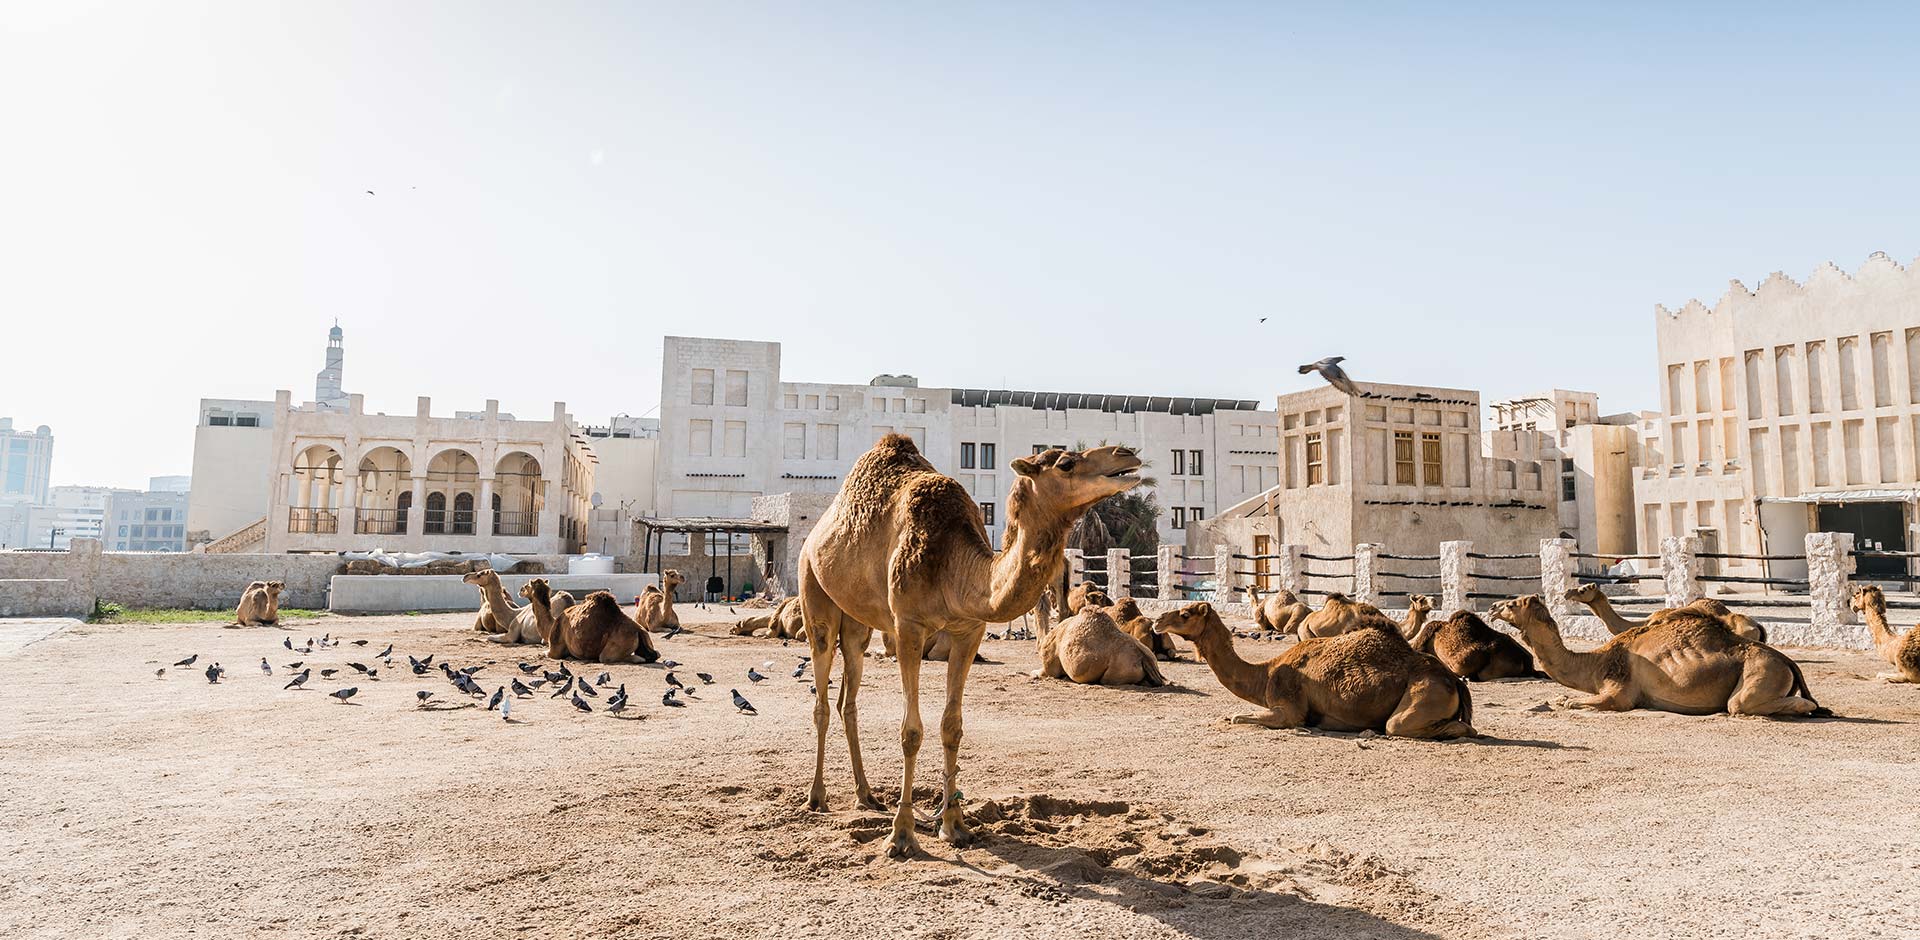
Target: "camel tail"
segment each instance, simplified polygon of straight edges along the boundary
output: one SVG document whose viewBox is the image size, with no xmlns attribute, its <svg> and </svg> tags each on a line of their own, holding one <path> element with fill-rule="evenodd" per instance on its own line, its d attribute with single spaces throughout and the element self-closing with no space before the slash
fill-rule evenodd
<svg viewBox="0 0 1920 940">
<path fill-rule="evenodd" d="M 1786 660 L 1792 673 L 1793 679 L 1792 693 L 1804 698 L 1808 701 L 1814 703 L 1816 707 L 1808 716 L 1812 717 L 1831 717 L 1835 714 L 1829 709 L 1819 705 L 1806 684 L 1803 673 L 1799 665 L 1790 657 L 1782 653 L 1782 658 Z"/>
<path fill-rule="evenodd" d="M 1458 707 L 1454 718 L 1468 725 L 1472 725 L 1472 705 L 1470 688 L 1463 677 L 1449 674 L 1453 682 L 1458 702 Z"/>
<path fill-rule="evenodd" d="M 1168 681 L 1158 667 L 1158 658 L 1149 647 L 1130 635 L 1123 634 L 1137 646 L 1143 658 L 1145 678 L 1145 684 L 1154 687 L 1168 686 Z"/>
</svg>

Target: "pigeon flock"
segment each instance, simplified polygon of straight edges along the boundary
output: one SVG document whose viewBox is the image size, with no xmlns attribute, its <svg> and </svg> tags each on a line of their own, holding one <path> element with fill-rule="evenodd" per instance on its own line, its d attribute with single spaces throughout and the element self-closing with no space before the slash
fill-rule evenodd
<svg viewBox="0 0 1920 940">
<path fill-rule="evenodd" d="M 585 714 L 599 712 L 630 720 L 641 717 L 624 714 L 633 707 L 625 681 L 617 683 L 611 671 L 602 670 L 594 677 L 574 673 L 566 662 L 558 662 L 555 669 L 524 661 L 515 662 L 514 671 L 490 680 L 481 675 L 499 660 L 458 667 L 432 653 L 422 658 L 405 655 L 405 667 L 396 667 L 394 645 L 389 643 L 367 663 L 355 661 L 322 665 L 309 658 L 343 646 L 367 648 L 369 640 L 348 640 L 327 634 L 296 645 L 291 635 L 282 639 L 281 647 L 303 658 L 277 664 L 264 655 L 258 663 L 261 676 L 275 682 L 284 678 L 282 692 L 312 691 L 311 681 L 331 682 L 337 678 L 373 683 L 408 675 L 418 680 L 444 679 L 454 692 L 428 688 L 415 690 L 415 709 L 479 707 L 510 722 L 517 702 L 533 699 L 542 692 L 550 699 L 564 699 L 571 708 Z M 666 658 L 652 668 L 664 668 L 663 708 L 682 708 L 705 701 L 700 689 L 717 683 L 712 673 L 695 671 L 689 681 L 676 672 L 683 664 Z M 749 686 L 769 680 L 775 671 L 775 660 L 767 660 L 745 671 Z M 356 705 L 361 685 L 348 685 L 325 692 L 338 705 Z M 758 716 L 757 708 L 737 689 L 727 690 L 736 715 Z M 227 671 L 216 661 L 207 665 L 203 673 L 210 684 L 220 684 Z M 790 677 L 805 682 L 811 658 L 801 654 Z M 201 658 L 196 652 L 171 664 L 174 669 L 193 667 Z M 156 678 L 166 678 L 167 667 L 156 670 Z"/>
</svg>

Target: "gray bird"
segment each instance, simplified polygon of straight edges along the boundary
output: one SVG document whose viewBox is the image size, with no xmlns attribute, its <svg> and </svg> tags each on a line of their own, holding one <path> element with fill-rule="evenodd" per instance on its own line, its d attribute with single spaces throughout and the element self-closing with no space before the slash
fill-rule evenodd
<svg viewBox="0 0 1920 940">
<path fill-rule="evenodd" d="M 283 639 L 283 645 L 289 650 L 293 649 L 290 636 Z"/>
<path fill-rule="evenodd" d="M 271 665 L 265 657 L 263 657 L 260 663 L 260 667 L 263 674 L 270 676 L 273 674 Z"/>
<path fill-rule="evenodd" d="M 423 707 L 426 705 L 433 694 L 430 690 L 418 690 L 416 694 L 418 706 Z"/>
<path fill-rule="evenodd" d="M 765 680 L 767 677 L 759 673 L 750 667 L 747 673 L 747 676 L 751 682 L 757 683 Z"/>
<path fill-rule="evenodd" d="M 678 688 L 686 688 L 683 683 L 673 672 L 669 671 L 665 677 L 666 684 Z"/>
<path fill-rule="evenodd" d="M 221 675 L 224 671 L 217 662 L 210 665 L 205 671 L 206 677 L 210 684 L 217 684 Z"/>
<path fill-rule="evenodd" d="M 348 700 L 358 692 L 357 687 L 348 687 L 328 694 L 342 704 L 346 704 Z"/>
<path fill-rule="evenodd" d="M 701 680 L 703 684 L 713 684 L 714 680 L 711 675 L 703 672 L 696 672 L 695 676 Z"/>
<path fill-rule="evenodd" d="M 1365 397 L 1363 393 L 1338 365 L 1345 358 L 1341 356 L 1326 357 L 1316 362 L 1299 366 L 1297 371 L 1302 375 L 1317 372 L 1331 385 L 1346 395 L 1353 397 Z"/>
<path fill-rule="evenodd" d="M 352 645 L 361 646 L 369 645 L 369 641 L 363 639 L 352 641 Z"/>
<path fill-rule="evenodd" d="M 593 685 L 583 680 L 576 683 L 575 687 L 577 692 L 585 695 L 589 697 L 598 697 L 599 693 Z"/>
<path fill-rule="evenodd" d="M 798 679 L 803 677 L 808 667 L 808 663 L 802 662 L 796 666 L 792 674 L 792 678 Z"/>
<path fill-rule="evenodd" d="M 368 679 L 377 681 L 377 675 L 379 670 L 376 668 L 368 668 L 366 671 L 366 675 Z"/>
<path fill-rule="evenodd" d="M 757 711 L 751 703 L 746 699 L 736 690 L 730 690 L 733 704 L 738 712 L 743 713 L 757 715 Z"/>
<path fill-rule="evenodd" d="M 498 708 L 505 698 L 505 688 L 504 686 L 497 689 L 487 703 L 486 708 L 490 711 Z"/>
<path fill-rule="evenodd" d="M 166 671 L 166 667 L 162 667 L 157 669 L 155 673 L 156 678 L 164 678 Z"/>
<path fill-rule="evenodd" d="M 574 683 L 572 677 L 568 677 L 564 684 L 557 686 L 550 696 L 550 698 L 557 698 L 566 694 L 572 690 Z"/>
<path fill-rule="evenodd" d="M 197 653 L 174 663 L 173 666 L 178 667 L 185 667 L 193 665 L 197 659 Z"/>
<path fill-rule="evenodd" d="M 603 672 L 598 677 L 595 682 L 596 685 L 604 686 L 612 683 L 612 678 L 610 672 Z"/>
<path fill-rule="evenodd" d="M 355 662 L 349 662 L 346 665 L 360 673 L 364 674 L 368 672 L 368 667 L 363 664 Z"/>
<path fill-rule="evenodd" d="M 514 694 L 520 697 L 530 697 L 533 690 L 520 680 L 516 678 L 512 680 L 510 686 Z"/>
<path fill-rule="evenodd" d="M 410 668 L 415 675 L 425 675 L 428 671 L 428 667 L 421 661 L 409 656 Z"/>
<path fill-rule="evenodd" d="M 571 698 L 571 702 L 574 707 L 582 712 L 591 713 L 592 709 L 588 703 L 577 694 Z"/>
<path fill-rule="evenodd" d="M 669 689 L 662 699 L 662 704 L 671 707 L 685 707 L 685 703 L 678 700 L 675 696 L 675 690 Z"/>
<path fill-rule="evenodd" d="M 295 675 L 287 685 L 283 687 L 283 690 L 292 689 L 303 686 L 310 676 L 312 670 L 306 669 Z"/>
<path fill-rule="evenodd" d="M 321 669 L 321 675 L 323 679 L 330 679 L 340 670 L 334 669 Z"/>
<path fill-rule="evenodd" d="M 607 706 L 607 711 L 616 714 L 625 710 L 628 704 L 627 698 L 623 695 L 616 695 L 608 699 Z"/>
<path fill-rule="evenodd" d="M 662 662 L 661 666 L 669 670 L 679 667 L 681 664 L 675 660 L 668 659 Z"/>
<path fill-rule="evenodd" d="M 375 657 L 385 662 L 390 662 L 391 655 L 394 650 L 391 643 Z"/>
<path fill-rule="evenodd" d="M 516 667 L 525 674 L 532 675 L 539 671 L 536 665 L 524 662 L 519 662 Z"/>
<path fill-rule="evenodd" d="M 297 670 L 303 667 L 304 661 L 296 661 L 296 662 L 285 664 L 285 668 L 292 670 Z"/>
<path fill-rule="evenodd" d="M 531 688 L 536 690 L 547 684 L 549 680 L 542 678 L 529 681 L 527 685 Z"/>
</svg>

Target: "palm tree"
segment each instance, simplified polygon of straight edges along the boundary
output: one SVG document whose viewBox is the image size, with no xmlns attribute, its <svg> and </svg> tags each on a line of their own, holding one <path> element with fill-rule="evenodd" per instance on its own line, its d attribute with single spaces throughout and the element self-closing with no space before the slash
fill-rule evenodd
<svg viewBox="0 0 1920 940">
<path fill-rule="evenodd" d="M 1154 492 L 1157 487 L 1157 479 L 1144 477 L 1139 485 L 1125 492 L 1108 497 L 1095 504 L 1070 531 L 1066 547 L 1082 550 L 1087 556 L 1103 556 L 1111 548 L 1125 548 L 1133 555 L 1154 556 L 1158 547 L 1158 520 L 1161 510 Z M 1076 443 L 1075 450 L 1086 451 L 1086 444 Z M 1143 461 L 1142 470 L 1151 465 Z M 1098 446 L 1106 446 L 1108 442 L 1104 440 Z"/>
</svg>

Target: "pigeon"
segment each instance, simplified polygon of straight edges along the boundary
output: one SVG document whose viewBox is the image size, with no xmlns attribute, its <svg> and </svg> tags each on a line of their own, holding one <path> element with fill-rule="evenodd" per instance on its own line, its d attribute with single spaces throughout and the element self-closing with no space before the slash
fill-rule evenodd
<svg viewBox="0 0 1920 940">
<path fill-rule="evenodd" d="M 290 636 L 283 639 L 283 645 L 289 650 L 293 649 Z"/>
<path fill-rule="evenodd" d="M 728 609 L 730 615 L 736 615 L 736 611 L 733 607 L 729 606 Z"/>
<path fill-rule="evenodd" d="M 287 685 L 283 687 L 283 690 L 292 689 L 302 686 L 309 678 L 311 670 L 307 669 L 295 675 Z"/>
<path fill-rule="evenodd" d="M 713 684 L 714 680 L 711 675 L 703 672 L 698 672 L 694 674 L 705 684 Z"/>
<path fill-rule="evenodd" d="M 1317 372 L 1331 385 L 1346 395 L 1353 397 L 1365 397 L 1363 393 L 1338 365 L 1346 357 L 1334 356 L 1311 363 L 1299 366 L 1297 371 L 1303 375 Z"/>
<path fill-rule="evenodd" d="M 482 665 L 475 665 L 460 669 L 459 672 L 460 672 L 470 677 L 476 674 L 484 668 Z"/>
<path fill-rule="evenodd" d="M 603 671 L 595 681 L 595 685 L 603 686 L 612 683 L 612 678 L 610 672 Z"/>
<path fill-rule="evenodd" d="M 368 679 L 377 681 L 378 668 L 370 668 L 366 670 L 366 675 Z"/>
<path fill-rule="evenodd" d="M 156 678 L 164 678 L 166 671 L 166 667 L 162 667 L 157 669 L 155 673 Z"/>
<path fill-rule="evenodd" d="M 685 629 L 678 624 L 669 624 L 666 632 L 662 634 L 662 639 L 669 639 L 673 638 L 681 633 L 686 632 Z"/>
<path fill-rule="evenodd" d="M 525 662 L 520 662 L 516 665 L 521 672 L 528 675 L 532 675 L 538 671 L 538 666 Z"/>
<path fill-rule="evenodd" d="M 366 194 L 371 196 L 375 195 L 374 191 L 370 190 L 365 190 Z"/>
<path fill-rule="evenodd" d="M 430 667 L 433 663 L 436 654 L 431 654 L 420 661 L 422 664 Z"/>
<path fill-rule="evenodd" d="M 499 707 L 501 703 L 505 698 L 505 686 L 496 689 L 486 706 L 487 710 L 491 711 Z"/>
<path fill-rule="evenodd" d="M 627 698 L 623 694 L 610 697 L 607 703 L 607 710 L 611 713 L 617 713 L 624 711 L 628 704 Z"/>
<path fill-rule="evenodd" d="M 347 687 L 327 694 L 336 699 L 339 703 L 344 704 L 353 696 L 358 692 L 357 687 Z"/>
<path fill-rule="evenodd" d="M 737 712 L 749 714 L 757 715 L 757 711 L 751 703 L 746 699 L 736 690 L 730 690 L 733 704 Z"/>
<path fill-rule="evenodd" d="M 205 674 L 210 684 L 217 684 L 221 675 L 224 671 L 217 662 L 212 664 L 205 670 Z"/>
<path fill-rule="evenodd" d="M 187 667 L 192 665 L 197 659 L 197 653 L 176 662 L 172 666 L 179 667 Z"/>
<path fill-rule="evenodd" d="M 430 690 L 418 690 L 416 694 L 418 706 L 423 707 L 426 705 L 433 694 Z"/>
<path fill-rule="evenodd" d="M 510 716 L 512 698 L 503 698 L 499 705 L 499 710 L 503 721 L 508 720 Z"/>
<path fill-rule="evenodd" d="M 544 672 L 542 681 L 554 683 L 558 683 L 567 678 L 566 674 L 559 672 Z"/>
<path fill-rule="evenodd" d="M 270 676 L 273 674 L 272 668 L 267 659 L 263 657 L 260 663 L 260 667 L 263 674 Z"/>
<path fill-rule="evenodd" d="M 588 703 L 577 694 L 571 697 L 571 704 L 577 709 L 583 712 L 591 713 L 592 709 Z"/>
<path fill-rule="evenodd" d="M 520 680 L 516 678 L 512 680 L 510 686 L 515 696 L 524 697 L 530 697 L 533 690 Z"/>
<path fill-rule="evenodd" d="M 550 698 L 557 698 L 566 694 L 571 691 L 574 684 L 570 676 L 564 684 L 557 685 L 554 691 L 550 694 Z"/>
<path fill-rule="evenodd" d="M 390 642 L 385 649 L 378 654 L 376 654 L 376 658 L 380 659 L 384 662 L 390 662 L 393 647 Z"/>
<path fill-rule="evenodd" d="M 349 662 L 346 665 L 360 673 L 364 674 L 368 672 L 368 668 L 363 664 L 355 662 Z"/>
<path fill-rule="evenodd" d="M 678 688 L 686 688 L 683 683 L 673 672 L 669 671 L 665 677 L 666 684 Z"/>
<path fill-rule="evenodd" d="M 598 697 L 600 693 L 595 688 L 592 684 L 584 681 L 580 681 L 575 684 L 576 691 L 589 697 Z"/>
<path fill-rule="evenodd" d="M 767 677 L 757 672 L 754 668 L 750 667 L 747 672 L 747 676 L 751 682 L 757 683 L 765 680 Z"/>
<path fill-rule="evenodd" d="M 565 662 L 560 663 L 558 672 L 562 678 L 571 678 L 573 675 Z"/>
<path fill-rule="evenodd" d="M 662 704 L 671 707 L 685 707 L 685 704 L 676 698 L 674 690 L 670 690 L 662 697 Z"/>
<path fill-rule="evenodd" d="M 662 662 L 661 666 L 669 670 L 679 667 L 681 664 L 677 661 L 669 659 Z"/>
<path fill-rule="evenodd" d="M 531 689 L 539 689 L 543 686 L 548 683 L 549 680 L 543 678 L 541 679 L 530 680 L 527 684 Z"/>
<path fill-rule="evenodd" d="M 797 679 L 802 678 L 808 667 L 808 662 L 802 662 L 796 666 L 791 677 Z"/>
<path fill-rule="evenodd" d="M 408 658 L 410 662 L 412 671 L 416 675 L 425 675 L 429 668 L 421 661 L 409 656 Z"/>
<path fill-rule="evenodd" d="M 1261 317 L 1257 322 L 1263 323 L 1267 322 L 1268 318 L 1266 317 Z"/>
<path fill-rule="evenodd" d="M 322 669 L 321 673 L 322 679 L 330 679 L 340 670 L 334 669 Z"/>
<path fill-rule="evenodd" d="M 362 639 L 358 640 L 352 641 L 352 645 L 365 647 L 364 646 L 368 645 L 369 641 Z"/>
</svg>

